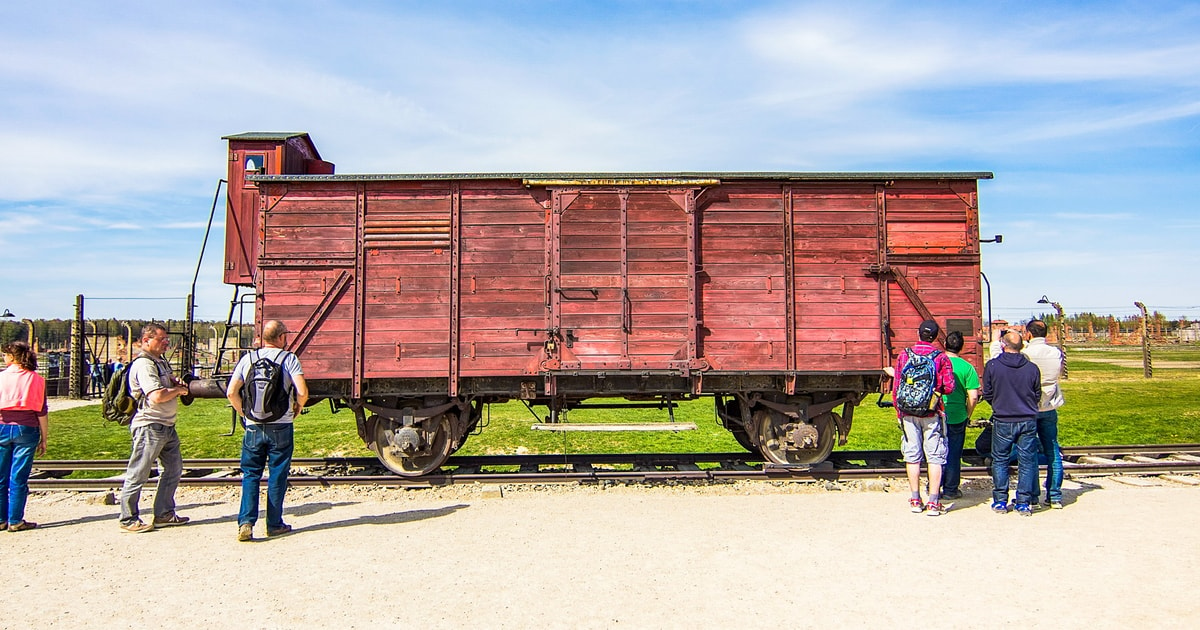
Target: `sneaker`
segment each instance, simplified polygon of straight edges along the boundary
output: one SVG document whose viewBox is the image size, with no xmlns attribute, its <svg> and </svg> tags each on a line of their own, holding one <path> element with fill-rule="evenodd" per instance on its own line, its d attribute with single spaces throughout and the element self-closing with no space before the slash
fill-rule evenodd
<svg viewBox="0 0 1200 630">
<path fill-rule="evenodd" d="M 996 501 L 992 503 L 991 509 L 995 512 L 999 514 L 1006 514 L 1008 511 L 1008 506 L 1006 501 Z"/>
<path fill-rule="evenodd" d="M 916 513 L 920 513 L 925 510 L 925 506 L 919 498 L 911 498 L 909 503 L 911 512 Z"/>
<path fill-rule="evenodd" d="M 1052 509 L 1064 509 L 1064 505 L 1062 501 L 1051 501 L 1049 504 Z"/>
<path fill-rule="evenodd" d="M 239 526 L 237 538 L 239 542 L 253 541 L 252 524 L 248 523 L 244 523 Z"/>
<path fill-rule="evenodd" d="M 123 532 L 132 533 L 143 533 L 153 531 L 155 525 L 144 523 L 139 520 L 128 524 L 121 524 L 120 528 Z"/>
<path fill-rule="evenodd" d="M 23 520 L 17 523 L 8 525 L 6 529 L 10 532 L 17 532 L 29 530 L 37 528 L 38 524 L 34 522 L 29 522 Z"/>
<path fill-rule="evenodd" d="M 1022 516 L 1032 516 L 1033 510 L 1029 504 L 1023 504 L 1019 503 L 1015 505 L 1015 511 Z"/>
<path fill-rule="evenodd" d="M 945 506 L 939 502 L 930 501 L 925 506 L 926 514 L 930 516 L 938 516 L 946 512 Z"/>
<path fill-rule="evenodd" d="M 291 532 L 293 528 L 289 524 L 285 524 L 280 527 L 276 528 L 272 528 L 268 527 L 267 532 L 268 537 L 272 537 L 281 536 Z"/>
<path fill-rule="evenodd" d="M 178 525 L 183 525 L 189 522 L 190 518 L 181 516 L 171 512 L 170 514 L 162 517 L 155 517 L 153 520 L 154 527 L 164 527 Z"/>
<path fill-rule="evenodd" d="M 960 499 L 963 497 L 963 493 L 959 490 L 956 489 L 943 492 L 941 499 L 952 500 Z"/>
</svg>

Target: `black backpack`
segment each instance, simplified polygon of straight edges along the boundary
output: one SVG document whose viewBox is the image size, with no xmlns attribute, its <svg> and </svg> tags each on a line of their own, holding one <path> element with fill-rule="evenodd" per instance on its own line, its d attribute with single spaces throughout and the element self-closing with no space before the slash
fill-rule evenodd
<svg viewBox="0 0 1200 630">
<path fill-rule="evenodd" d="M 260 423 L 276 422 L 287 414 L 292 404 L 290 389 L 285 382 L 282 364 L 261 356 L 256 356 L 256 351 L 250 354 L 250 367 L 241 388 L 242 402 L 242 415 L 248 420 Z M 278 358 L 282 359 L 286 353 L 281 352 Z"/>
<path fill-rule="evenodd" d="M 136 396 L 130 391 L 129 376 L 134 363 L 138 360 L 147 357 L 139 355 L 115 372 L 109 381 L 102 397 L 102 415 L 106 421 L 114 422 L 120 426 L 128 426 L 140 405 L 141 396 Z"/>
</svg>

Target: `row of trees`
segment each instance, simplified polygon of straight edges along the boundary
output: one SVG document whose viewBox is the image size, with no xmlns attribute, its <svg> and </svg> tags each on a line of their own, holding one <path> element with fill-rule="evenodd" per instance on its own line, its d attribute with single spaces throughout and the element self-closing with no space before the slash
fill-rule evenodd
<svg viewBox="0 0 1200 630">
<path fill-rule="evenodd" d="M 70 344 L 72 320 L 56 319 L 33 319 L 36 346 L 44 351 L 59 350 L 66 350 Z M 134 319 L 130 320 L 102 319 L 102 320 L 85 320 L 84 334 L 87 339 L 131 336 L 135 342 L 140 337 L 141 327 L 153 320 Z M 18 340 L 27 340 L 29 335 L 29 323 L 17 320 L 0 320 L 0 344 Z M 226 322 L 197 321 L 194 328 L 197 341 L 203 343 L 215 337 L 219 338 L 225 334 Z M 183 320 L 158 321 L 173 333 L 181 333 L 186 326 Z"/>
<path fill-rule="evenodd" d="M 1100 337 L 1115 339 L 1124 334 L 1141 333 L 1141 315 L 1133 315 L 1118 317 L 1085 312 L 1063 316 L 1063 322 L 1068 330 L 1075 334 L 1084 335 L 1091 338 Z M 1147 321 L 1148 337 L 1155 339 L 1163 339 L 1189 327 L 1193 324 L 1188 318 L 1170 319 L 1157 311 L 1148 314 Z M 1044 313 L 1040 316 L 1054 331 L 1058 324 L 1058 315 L 1053 313 Z"/>
</svg>

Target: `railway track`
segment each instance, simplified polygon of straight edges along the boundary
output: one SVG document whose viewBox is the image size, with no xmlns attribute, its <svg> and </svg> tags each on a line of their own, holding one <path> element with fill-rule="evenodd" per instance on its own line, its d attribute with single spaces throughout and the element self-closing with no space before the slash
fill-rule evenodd
<svg viewBox="0 0 1200 630">
<path fill-rule="evenodd" d="M 904 476 L 904 466 L 898 451 L 836 451 L 828 461 L 812 466 L 784 466 L 762 463 L 761 457 L 747 453 L 516 455 L 452 457 L 438 472 L 421 477 L 399 477 L 389 473 L 375 458 L 295 458 L 290 484 L 294 486 L 370 485 L 407 488 L 425 488 L 456 484 L 483 483 L 496 484 L 692 482 L 854 480 Z M 1170 445 L 1081 446 L 1063 448 L 1065 472 L 1071 476 L 1102 475 L 1151 475 L 1200 473 L 1200 444 L 1174 444 Z M 37 460 L 29 485 L 34 489 L 105 490 L 119 487 L 126 462 L 121 460 Z M 185 459 L 182 486 L 229 486 L 241 483 L 236 459 Z M 965 450 L 963 477 L 987 477 L 990 472 L 977 452 Z M 70 478 L 70 474 L 81 471 L 111 471 L 114 475 L 101 478 Z"/>
</svg>

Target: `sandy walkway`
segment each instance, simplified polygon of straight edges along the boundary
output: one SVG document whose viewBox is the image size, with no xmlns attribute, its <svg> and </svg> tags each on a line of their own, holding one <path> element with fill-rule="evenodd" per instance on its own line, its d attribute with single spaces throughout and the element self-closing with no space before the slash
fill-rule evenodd
<svg viewBox="0 0 1200 630">
<path fill-rule="evenodd" d="M 990 513 L 986 489 L 971 489 L 953 512 L 938 518 L 909 514 L 902 493 L 756 484 L 729 487 L 505 489 L 478 487 L 417 491 L 296 488 L 290 492 L 287 519 L 298 529 L 289 536 L 249 543 L 235 542 L 236 490 L 181 490 L 180 509 L 193 523 L 137 536 L 118 531 L 115 506 L 90 503 L 85 495 L 61 492 L 32 496 L 27 516 L 45 525 L 37 531 L 0 535 L 0 568 L 6 593 L 3 627 L 344 628 L 485 628 L 996 627 L 1007 625 L 1072 628 L 1191 627 L 1200 615 L 1198 565 L 1200 555 L 1200 488 L 1169 484 L 1135 488 L 1107 479 L 1068 484 L 1068 509 L 1038 512 L 1031 518 Z"/>
<path fill-rule="evenodd" d="M 93 405 L 100 405 L 102 401 L 98 398 L 88 399 L 74 399 L 57 397 L 47 399 L 47 405 L 50 412 L 58 411 L 82 406 Z M 98 408 L 97 413 L 100 413 Z"/>
</svg>

